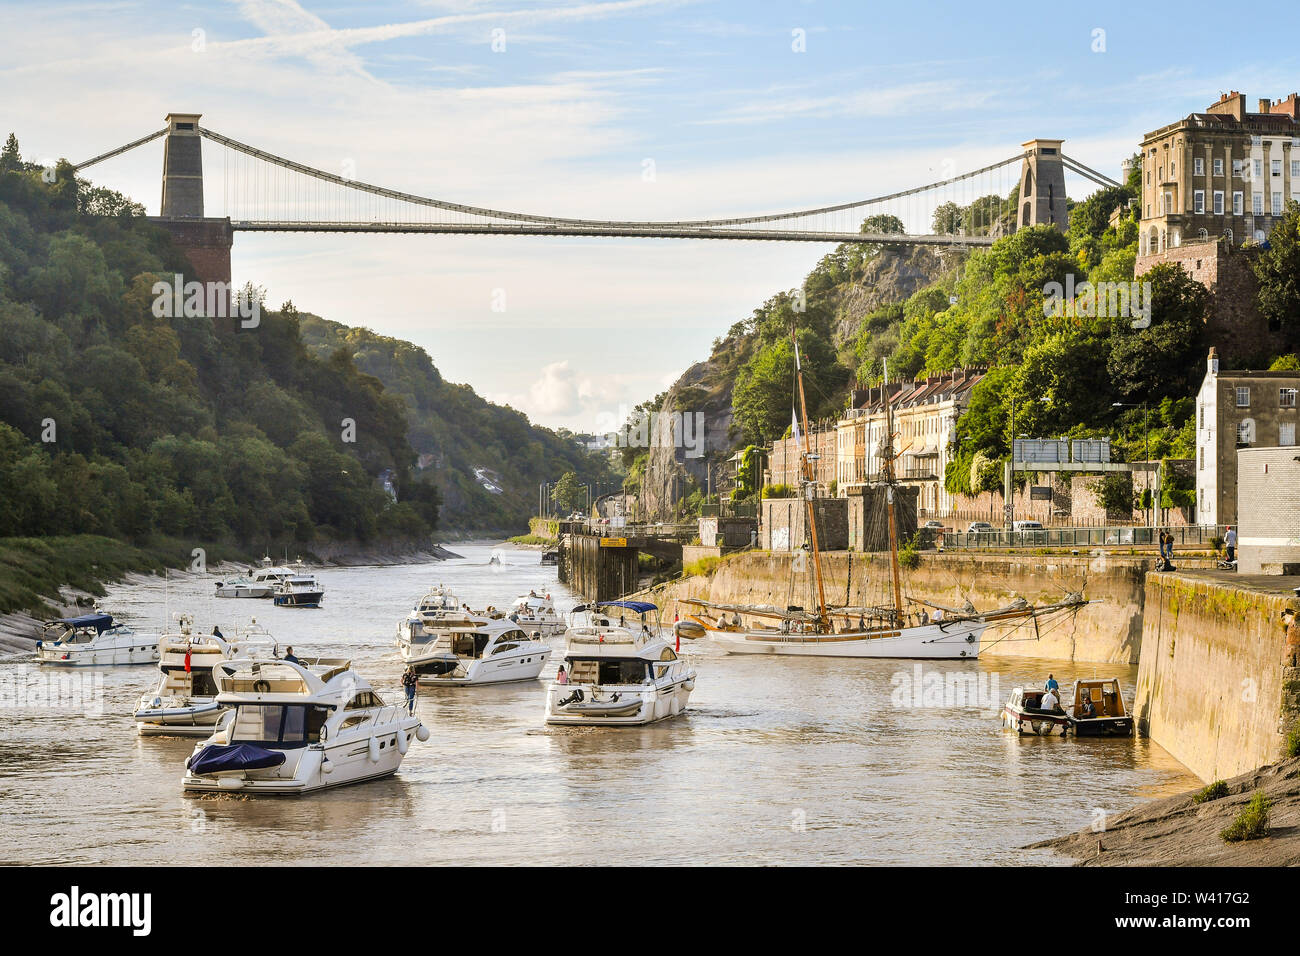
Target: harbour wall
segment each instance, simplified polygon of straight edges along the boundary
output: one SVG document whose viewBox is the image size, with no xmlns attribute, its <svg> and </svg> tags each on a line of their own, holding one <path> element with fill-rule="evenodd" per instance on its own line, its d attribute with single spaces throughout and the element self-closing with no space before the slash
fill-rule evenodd
<svg viewBox="0 0 1300 956">
<path fill-rule="evenodd" d="M 1143 555 L 985 554 L 947 552 L 922 555 L 919 567 L 905 572 L 905 595 L 949 607 L 961 607 L 967 600 L 982 609 L 1004 606 L 1020 596 L 1033 603 L 1055 603 L 1078 590 L 1093 602 L 1078 612 L 1042 622 L 1036 634 L 1032 623 L 986 634 L 981 653 L 985 656 L 1025 656 L 1089 662 L 1135 664 L 1139 659 L 1145 591 L 1143 581 L 1157 558 Z M 667 620 L 688 615 L 690 608 L 677 606 L 678 597 L 700 598 L 715 602 L 785 607 L 789 605 L 816 606 L 810 592 L 807 554 L 752 551 L 727 557 L 711 576 L 693 576 L 641 592 L 663 608 Z M 828 604 L 867 605 L 884 603 L 890 571 L 887 555 L 829 551 L 821 556 Z"/>
<path fill-rule="evenodd" d="M 1300 604 L 1284 584 L 1299 585 L 1300 580 L 1219 579 L 1177 573 L 1150 575 L 1147 580 L 1135 710 L 1139 731 L 1154 739 L 1204 781 L 1233 777 L 1284 757 L 1286 737 L 1296 724 L 1298 681 L 1296 654 L 1300 628 L 1287 626 L 1282 613 L 1300 608 Z"/>
</svg>

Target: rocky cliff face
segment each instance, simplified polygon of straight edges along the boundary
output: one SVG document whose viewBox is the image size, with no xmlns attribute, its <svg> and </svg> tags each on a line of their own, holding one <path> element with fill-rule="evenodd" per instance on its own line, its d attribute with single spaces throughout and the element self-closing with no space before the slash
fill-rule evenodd
<svg viewBox="0 0 1300 956">
<path fill-rule="evenodd" d="M 732 391 L 736 374 L 749 358 L 753 342 L 743 336 L 720 340 L 709 359 L 692 365 L 667 392 L 657 418 L 639 498 L 640 514 L 649 520 L 662 520 L 673 515 L 676 499 L 686 493 L 688 475 L 705 488 L 711 464 L 715 480 L 721 465 L 736 450 L 742 438 L 733 418 Z M 884 305 L 902 301 L 921 288 L 960 266 L 968 254 L 966 250 L 951 248 L 883 248 L 859 274 L 837 286 L 830 295 L 837 318 L 832 337 L 837 349 L 852 346 L 864 317 Z M 672 435 L 676 413 L 702 415 L 702 443 L 699 449 L 684 448 Z"/>
<path fill-rule="evenodd" d="M 838 318 L 834 331 L 834 342 L 838 347 L 853 343 L 864 316 L 886 305 L 903 302 L 915 292 L 963 265 L 968 255 L 968 250 L 952 247 L 935 247 L 919 246 L 908 248 L 891 248 L 882 250 L 866 267 L 861 279 L 842 284 L 838 289 Z"/>
</svg>

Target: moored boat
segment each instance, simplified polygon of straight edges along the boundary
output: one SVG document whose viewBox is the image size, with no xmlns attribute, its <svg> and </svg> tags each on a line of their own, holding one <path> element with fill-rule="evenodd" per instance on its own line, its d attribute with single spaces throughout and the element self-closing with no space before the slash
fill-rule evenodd
<svg viewBox="0 0 1300 956">
<path fill-rule="evenodd" d="M 508 620 L 482 620 L 441 628 L 417 653 L 403 660 L 416 669 L 418 683 L 428 686 L 460 686 L 520 681 L 537 679 L 553 651 L 546 643 L 526 632 L 517 624 Z"/>
<path fill-rule="evenodd" d="M 1079 680 L 1075 682 L 1070 701 L 1071 729 L 1077 736 L 1132 736 L 1134 725 L 1132 715 L 1126 710 L 1119 681 L 1113 678 L 1101 679 Z"/>
<path fill-rule="evenodd" d="M 37 642 L 36 661 L 41 664 L 60 666 L 101 666 L 147 664 L 159 661 L 159 638 L 155 635 L 141 635 L 97 608 L 94 613 L 46 622 L 43 626 L 42 637 Z"/>
<path fill-rule="evenodd" d="M 429 730 L 406 704 L 386 704 L 345 658 L 310 660 L 232 660 L 217 664 L 213 672 L 218 689 L 217 703 L 231 708 L 212 736 L 197 745 L 187 761 L 181 785 L 185 791 L 221 791 L 248 794 L 297 794 L 384 777 L 396 772 L 413 739 L 428 740 Z"/>
<path fill-rule="evenodd" d="M 1017 686 L 1013 689 L 1002 711 L 1003 725 L 1020 733 L 1046 736 L 1058 730 L 1063 737 L 1069 730 L 1071 723 L 1070 716 L 1059 706 L 1046 710 L 1042 705 L 1042 699 L 1048 692 L 1044 689 L 1032 689 Z"/>
<path fill-rule="evenodd" d="M 272 659 L 278 655 L 275 641 L 255 620 L 229 640 L 218 633 L 194 634 L 192 617 L 181 616 L 178 630 L 160 637 L 160 682 L 153 692 L 142 695 L 133 714 L 140 736 L 209 736 L 226 708 L 216 701 L 217 689 L 212 673 L 217 663 L 236 657 Z"/>
<path fill-rule="evenodd" d="M 562 665 L 564 677 L 556 679 L 548 688 L 546 722 L 557 725 L 642 725 L 683 714 L 695 685 L 696 673 L 687 662 L 679 659 L 673 647 L 648 626 L 647 615 L 658 609 L 648 602 L 612 601 L 574 608 L 574 616 L 585 614 L 588 622 L 573 625 L 566 632 L 567 644 Z M 629 613 L 639 618 L 639 624 L 628 625 L 625 620 Z M 621 616 L 617 625 L 610 619 L 615 612 Z"/>
<path fill-rule="evenodd" d="M 281 581 L 275 588 L 273 594 L 273 601 L 276 606 L 318 608 L 323 600 L 324 590 L 314 575 L 306 574 L 293 574 Z"/>
<path fill-rule="evenodd" d="M 515 599 L 507 616 L 527 632 L 545 637 L 563 633 L 566 628 L 565 620 L 557 612 L 552 599 L 549 593 L 538 594 L 535 590 Z"/>
<path fill-rule="evenodd" d="M 275 585 L 266 582 L 256 583 L 248 576 L 234 576 L 217 582 L 215 596 L 221 598 L 240 598 L 261 599 L 271 597 Z"/>
</svg>

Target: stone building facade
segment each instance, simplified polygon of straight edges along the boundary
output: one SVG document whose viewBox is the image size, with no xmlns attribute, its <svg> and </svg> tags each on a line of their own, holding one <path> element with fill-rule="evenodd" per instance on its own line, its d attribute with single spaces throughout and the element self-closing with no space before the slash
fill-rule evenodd
<svg viewBox="0 0 1300 956">
<path fill-rule="evenodd" d="M 797 439 L 793 436 L 774 441 L 768 459 L 766 485 L 787 485 L 796 489 L 801 481 L 801 460 L 805 449 L 803 435 Z M 828 489 L 836 479 L 836 430 L 833 422 L 815 422 L 810 426 L 808 440 L 814 457 L 811 463 L 814 480 Z"/>
<path fill-rule="evenodd" d="M 1237 485 L 1239 521 L 1238 536 L 1238 568 L 1244 573 L 1300 574 L 1300 449 L 1289 447 L 1240 449 L 1237 453 Z"/>
<path fill-rule="evenodd" d="M 1296 448 L 1299 417 L 1300 371 L 1221 371 L 1217 351 L 1211 348 L 1207 361 L 1207 371 L 1197 397 L 1197 457 L 1196 462 L 1197 522 L 1202 525 L 1232 525 L 1238 522 L 1238 453 L 1241 449 L 1268 447 Z M 1291 454 L 1300 454 L 1299 447 Z"/>
<path fill-rule="evenodd" d="M 1257 112 L 1247 112 L 1245 95 L 1235 91 L 1223 95 L 1203 113 L 1194 113 L 1147 134 L 1142 143 L 1142 188 L 1140 201 L 1139 260 L 1191 241 L 1223 238 L 1234 244 L 1249 239 L 1264 240 L 1282 215 L 1287 201 L 1300 196 L 1300 96 L 1294 93 L 1281 101 L 1259 100 Z"/>
<path fill-rule="evenodd" d="M 836 476 L 840 495 L 877 482 L 883 462 L 886 437 L 887 404 L 892 406 L 897 480 L 917 490 L 917 507 L 923 517 L 949 514 L 954 502 L 944 485 L 945 470 L 952 456 L 956 422 L 969 403 L 971 391 L 987 370 L 982 368 L 962 368 L 914 381 L 892 383 L 852 392 L 851 406 L 836 425 Z"/>
</svg>

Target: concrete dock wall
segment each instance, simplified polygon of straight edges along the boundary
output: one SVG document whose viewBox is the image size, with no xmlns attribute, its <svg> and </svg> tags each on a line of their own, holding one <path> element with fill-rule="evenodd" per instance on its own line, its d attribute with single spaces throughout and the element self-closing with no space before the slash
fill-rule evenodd
<svg viewBox="0 0 1300 956">
<path fill-rule="evenodd" d="M 1134 556 L 954 554 L 923 555 L 919 567 L 904 574 L 904 594 L 948 606 L 961 606 L 968 600 L 981 609 L 1004 606 L 1019 596 L 1036 603 L 1059 602 L 1069 591 L 1080 591 L 1095 602 L 1077 613 L 1044 623 L 1036 635 L 1032 625 L 986 634 L 981 654 L 988 656 L 1028 656 L 1092 662 L 1133 664 L 1138 661 L 1142 630 L 1143 578 L 1155 563 L 1154 557 Z M 663 607 L 668 621 L 676 614 L 685 617 L 688 609 L 676 607 L 677 596 L 697 597 L 720 603 L 815 607 L 810 584 L 809 557 L 805 554 L 750 552 L 726 558 L 712 577 L 694 577 L 644 592 Z M 833 604 L 876 604 L 884 602 L 890 567 L 886 555 L 836 552 L 822 556 L 827 602 Z"/>
<path fill-rule="evenodd" d="M 1300 603 L 1284 591 L 1238 579 L 1224 581 L 1180 574 L 1161 574 L 1148 576 L 1135 708 L 1139 728 L 1205 781 L 1228 778 L 1281 758 L 1287 728 L 1294 720 L 1295 688 L 1294 648 L 1289 649 L 1281 612 Z"/>
</svg>

